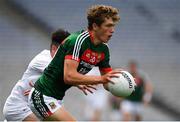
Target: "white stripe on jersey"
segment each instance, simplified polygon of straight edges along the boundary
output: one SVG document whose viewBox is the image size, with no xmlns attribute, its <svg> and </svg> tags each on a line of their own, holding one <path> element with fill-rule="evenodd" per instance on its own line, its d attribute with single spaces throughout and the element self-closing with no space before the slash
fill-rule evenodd
<svg viewBox="0 0 180 122">
<path fill-rule="evenodd" d="M 78 36 L 76 39 L 76 40 L 73 52 L 73 59 L 76 57 L 74 57 L 76 52 L 76 48 L 75 48 L 78 42 L 77 41 L 81 35 L 84 35 L 82 34 L 86 33 L 86 31 L 84 32 L 79 35 Z"/>
<path fill-rule="evenodd" d="M 89 34 L 87 33 L 86 32 L 83 36 L 82 35 L 78 41 L 77 40 L 78 43 L 76 47 L 77 48 L 75 53 L 76 57 L 77 60 L 78 58 L 78 49 L 81 48 L 81 41 L 83 41 L 83 39 Z"/>
<path fill-rule="evenodd" d="M 79 57 L 79 54 L 81 46 L 84 41 L 88 36 L 89 38 L 89 35 L 87 35 L 87 36 L 83 38 L 80 44 L 80 48 L 79 46 L 77 53 L 78 51 L 77 57 Z"/>
<path fill-rule="evenodd" d="M 79 48 L 82 46 L 78 44 L 81 44 L 81 40 L 86 36 L 88 35 L 88 31 L 86 31 L 82 33 L 77 37 L 75 44 L 73 52 L 73 57 L 72 58 L 76 60 L 78 59 L 78 54 L 77 56 L 78 52 L 77 53 L 78 49 Z"/>
</svg>

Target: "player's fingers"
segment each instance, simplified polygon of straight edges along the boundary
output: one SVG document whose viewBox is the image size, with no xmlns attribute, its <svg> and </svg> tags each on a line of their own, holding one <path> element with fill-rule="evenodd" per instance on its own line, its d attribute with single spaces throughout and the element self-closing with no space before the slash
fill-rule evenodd
<svg viewBox="0 0 180 122">
<path fill-rule="evenodd" d="M 119 70 L 114 70 L 110 72 L 110 74 L 114 74 L 123 73 Z"/>
<path fill-rule="evenodd" d="M 90 85 L 87 85 L 87 87 L 92 89 L 97 90 L 94 86 Z"/>
<path fill-rule="evenodd" d="M 115 84 L 111 79 L 109 76 L 107 79 L 109 82 L 109 83 L 114 84 Z"/>
<path fill-rule="evenodd" d="M 116 68 L 118 69 L 113 69 L 119 71 L 124 71 L 124 69 L 120 68 Z"/>
<path fill-rule="evenodd" d="M 94 92 L 89 89 L 89 88 L 85 89 L 91 93 L 92 93 Z"/>
<path fill-rule="evenodd" d="M 80 85 L 77 85 L 77 88 L 81 90 L 84 88 Z"/>
<path fill-rule="evenodd" d="M 90 92 L 90 93 L 94 93 L 93 92 L 91 89 L 93 88 L 90 88 L 86 85 L 85 87 L 84 85 L 84 90 L 86 90 Z"/>
<path fill-rule="evenodd" d="M 114 77 L 117 78 L 120 76 L 117 74 L 110 74 L 109 77 L 112 78 Z"/>
<path fill-rule="evenodd" d="M 85 95 L 87 95 L 87 93 L 85 89 L 82 89 L 82 90 Z"/>
<path fill-rule="evenodd" d="M 32 88 L 34 85 L 33 81 L 29 81 L 29 84 Z"/>
<path fill-rule="evenodd" d="M 27 91 L 24 91 L 23 95 L 24 93 L 24 96 L 28 96 L 30 92 L 30 90 L 25 90 Z"/>
</svg>

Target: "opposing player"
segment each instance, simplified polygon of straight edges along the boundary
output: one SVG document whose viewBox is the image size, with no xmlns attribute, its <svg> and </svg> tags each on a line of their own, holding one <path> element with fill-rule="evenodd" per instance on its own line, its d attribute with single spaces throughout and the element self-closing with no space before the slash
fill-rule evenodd
<svg viewBox="0 0 180 122">
<path fill-rule="evenodd" d="M 64 109 L 66 108 L 62 108 L 60 100 L 62 100 L 65 94 L 66 90 L 70 88 L 73 85 L 105 84 L 111 82 L 111 77 L 117 77 L 117 73 L 121 72 L 118 70 L 113 70 L 109 64 L 109 50 L 107 44 L 106 44 L 109 40 L 114 32 L 115 26 L 119 19 L 118 10 L 111 6 L 99 5 L 95 5 L 88 9 L 88 13 L 87 17 L 88 21 L 88 30 L 82 31 L 77 32 L 70 35 L 60 46 L 56 54 L 51 62 L 48 66 L 44 71 L 43 75 L 38 79 L 30 93 L 29 98 L 29 104 L 31 108 L 38 118 L 44 120 L 58 120 L 67 121 L 65 120 L 71 121 L 76 120 Z M 91 70 L 95 66 L 99 66 L 102 76 L 89 76 L 83 75 Z"/>
<path fill-rule="evenodd" d="M 47 65 L 48 67 L 48 65 L 55 53 L 57 49 L 60 44 L 66 37 L 70 35 L 69 32 L 68 32 L 61 29 L 58 30 L 52 34 L 51 40 L 52 40 L 50 47 L 50 50 L 44 50 L 41 52 L 35 57 L 32 60 L 28 66 L 21 79 L 17 82 L 8 98 L 7 99 L 4 106 L 3 112 L 6 119 L 6 120 L 11 121 L 25 121 L 38 120 L 38 119 L 32 112 L 28 105 L 28 95 L 34 83 L 40 76 L 44 70 Z"/>
<path fill-rule="evenodd" d="M 128 67 L 129 65 L 129 71 L 133 76 L 136 80 L 135 80 L 137 85 L 134 92 L 126 99 L 122 101 L 121 106 L 121 111 L 123 116 L 123 120 L 126 121 L 130 121 L 134 120 L 137 121 L 141 121 L 142 119 L 142 113 L 143 105 L 147 106 L 151 100 L 153 89 L 152 90 L 152 85 L 149 78 L 147 74 L 138 68 L 137 64 L 138 63 L 134 61 L 130 61 Z"/>
</svg>

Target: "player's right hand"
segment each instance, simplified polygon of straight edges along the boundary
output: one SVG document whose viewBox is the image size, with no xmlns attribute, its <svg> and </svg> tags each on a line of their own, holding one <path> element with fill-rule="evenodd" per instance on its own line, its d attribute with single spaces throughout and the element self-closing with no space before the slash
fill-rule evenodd
<svg viewBox="0 0 180 122">
<path fill-rule="evenodd" d="M 114 84 L 114 83 L 111 79 L 111 78 L 116 77 L 118 78 L 119 76 L 117 74 L 121 73 L 122 69 L 115 69 L 101 76 L 102 85 L 103 84 L 110 83 Z"/>
</svg>

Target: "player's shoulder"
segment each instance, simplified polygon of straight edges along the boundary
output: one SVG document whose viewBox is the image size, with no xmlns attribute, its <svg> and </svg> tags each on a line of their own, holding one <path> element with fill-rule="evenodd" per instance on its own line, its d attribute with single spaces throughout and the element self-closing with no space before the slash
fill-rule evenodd
<svg viewBox="0 0 180 122">
<path fill-rule="evenodd" d="M 143 70 L 142 69 L 138 69 L 138 73 L 140 77 L 144 79 L 146 81 L 150 81 L 149 75 Z"/>
<path fill-rule="evenodd" d="M 89 37 L 89 32 L 86 30 L 82 30 L 80 31 L 76 31 L 78 32 L 71 33 L 71 35 L 66 38 L 71 41 L 81 40 L 87 37 Z"/>
<path fill-rule="evenodd" d="M 46 50 L 46 49 L 40 52 L 40 53 L 35 56 L 33 60 L 38 59 L 44 59 L 45 56 L 46 58 L 50 57 L 50 50 Z"/>
<path fill-rule="evenodd" d="M 50 50 L 44 50 L 42 51 L 34 57 L 31 61 L 29 65 L 33 65 L 39 62 L 41 63 L 45 62 L 49 62 L 49 60 L 51 60 Z"/>
</svg>

